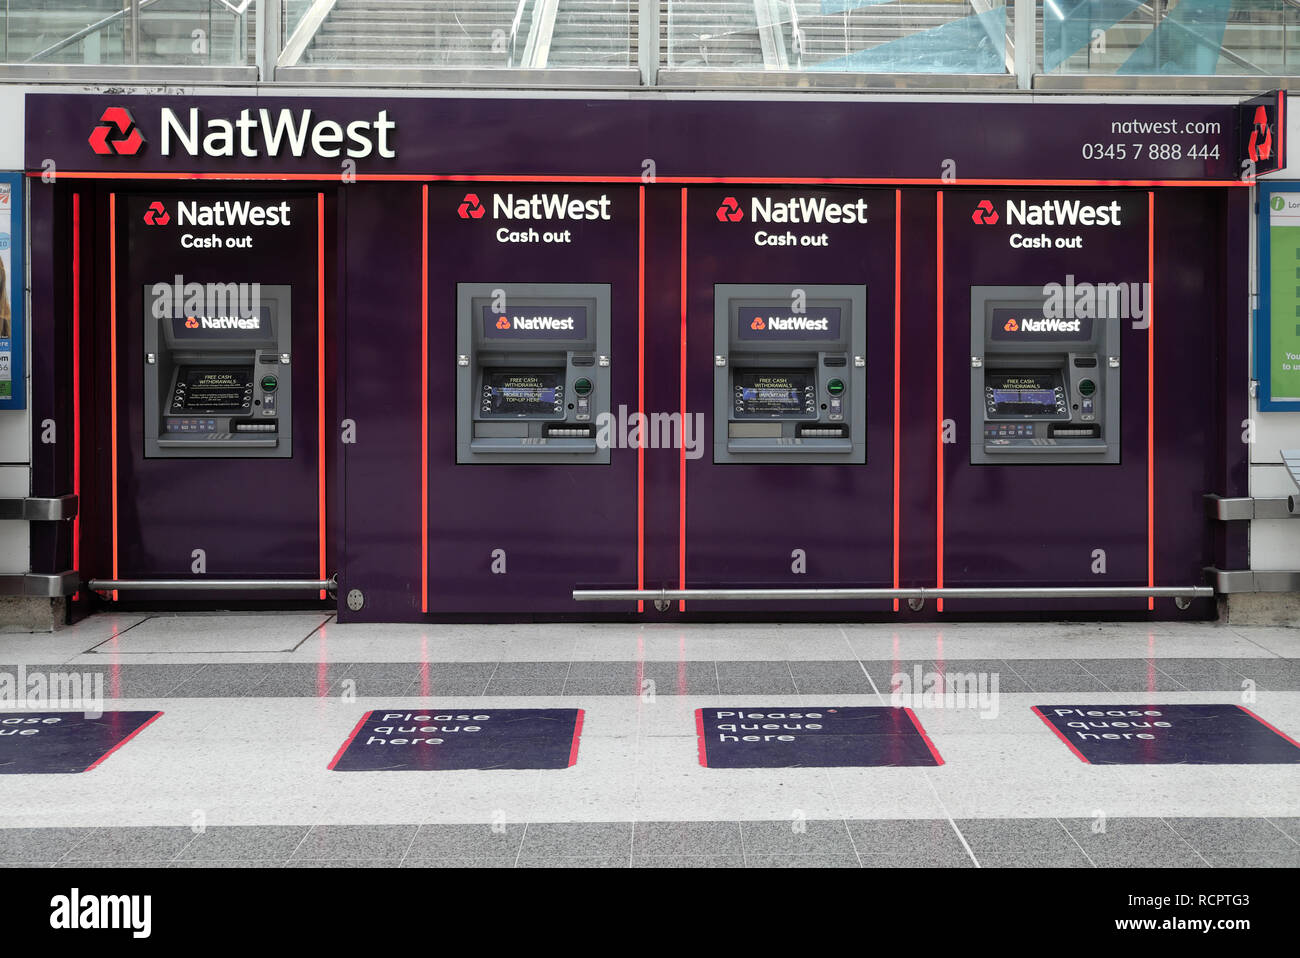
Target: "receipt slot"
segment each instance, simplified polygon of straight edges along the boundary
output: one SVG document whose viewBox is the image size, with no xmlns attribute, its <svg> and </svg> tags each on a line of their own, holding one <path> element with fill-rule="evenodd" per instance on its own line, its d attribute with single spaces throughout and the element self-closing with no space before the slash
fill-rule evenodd
<svg viewBox="0 0 1300 958">
<path fill-rule="evenodd" d="M 458 284 L 457 379 L 457 463 L 524 463 L 609 464 L 609 444 L 596 441 L 610 408 L 610 288 L 606 285 L 546 284 Z"/>
<path fill-rule="evenodd" d="M 714 463 L 865 463 L 866 454 L 866 288 L 862 286 L 815 285 L 803 286 L 718 284 L 715 288 Z"/>
<path fill-rule="evenodd" d="M 155 315 L 149 286 L 145 286 L 144 308 L 145 458 L 289 458 L 292 454 L 291 287 L 259 285 L 257 298 L 236 309 L 188 312 L 179 305 L 162 316 Z"/>
<path fill-rule="evenodd" d="M 971 384 L 972 464 L 1118 463 L 1120 459 L 1119 405 L 1120 393 L 1120 328 L 1118 319 L 1060 315 L 1048 310 L 1042 287 L 972 287 Z"/>
</svg>

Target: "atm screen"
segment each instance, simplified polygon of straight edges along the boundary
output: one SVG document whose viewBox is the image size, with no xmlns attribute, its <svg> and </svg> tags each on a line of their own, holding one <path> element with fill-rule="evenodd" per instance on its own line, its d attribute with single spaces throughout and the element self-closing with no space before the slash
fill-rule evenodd
<svg viewBox="0 0 1300 958">
<path fill-rule="evenodd" d="M 491 370 L 484 371 L 481 410 L 483 414 L 497 416 L 562 415 L 564 370 Z"/>
<path fill-rule="evenodd" d="M 736 414 L 740 416 L 804 416 L 807 404 L 815 392 L 812 373 L 775 370 L 758 372 L 738 372 L 734 378 L 734 405 Z"/>
<path fill-rule="evenodd" d="M 172 410 L 197 411 L 201 410 L 238 412 L 248 408 L 251 401 L 253 374 L 252 365 L 236 366 L 187 366 L 181 368 L 173 400 Z"/>
<path fill-rule="evenodd" d="M 991 373 L 986 376 L 986 400 L 995 414 L 1052 415 L 1058 412 L 1058 391 L 1060 384 L 1059 374 L 1052 372 L 1019 371 L 1014 373 Z"/>
</svg>

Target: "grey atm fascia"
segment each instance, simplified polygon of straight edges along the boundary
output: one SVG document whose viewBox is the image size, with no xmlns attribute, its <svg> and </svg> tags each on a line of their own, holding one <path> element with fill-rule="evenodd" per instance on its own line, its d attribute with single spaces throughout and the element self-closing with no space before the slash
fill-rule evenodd
<svg viewBox="0 0 1300 958">
<path fill-rule="evenodd" d="M 611 300 L 609 284 L 460 283 L 457 288 L 457 396 L 456 451 L 458 464 L 610 464 L 610 444 L 597 442 L 596 436 L 609 413 L 611 392 Z M 492 369 L 528 369 L 562 369 L 563 400 L 561 413 L 511 419 L 484 415 L 479 404 L 484 388 L 485 372 Z M 524 339 L 509 343 L 488 341 L 480 321 L 485 307 L 497 305 L 503 293 L 505 311 L 584 306 L 589 317 L 585 334 L 571 338 Z M 581 379 L 591 384 L 584 407 L 574 389 Z"/>
<path fill-rule="evenodd" d="M 715 288 L 714 411 L 714 463 L 866 463 L 866 286 L 857 285 L 716 284 Z M 742 419 L 734 414 L 733 398 L 737 374 L 762 369 L 808 370 L 815 389 L 813 413 L 760 419 Z M 806 310 L 835 306 L 841 313 L 840 335 L 833 339 L 815 337 L 774 339 L 770 343 L 741 338 L 738 327 L 740 307 L 763 307 L 790 313 L 795 289 L 804 291 Z M 829 404 L 828 383 L 840 380 L 841 418 L 821 406 Z M 814 435 L 818 432 L 843 432 L 840 436 Z"/>
<path fill-rule="evenodd" d="M 1120 341 L 1121 321 L 1117 318 L 1092 318 L 1090 331 L 1069 339 L 1014 342 L 994 339 L 994 310 L 1043 311 L 1046 299 L 1042 286 L 972 286 L 971 291 L 971 464 L 1116 464 L 1120 462 Z M 993 415 L 986 403 L 986 386 L 1001 372 L 1019 370 L 1054 371 L 1061 376 L 1065 411 L 1053 414 Z M 1021 435 L 986 435 L 986 431 L 1017 433 Z M 1096 436 L 1070 435 L 1094 430 L 1100 433 Z M 1093 383 L 1091 397 L 1085 394 L 1088 382 Z"/>
<path fill-rule="evenodd" d="M 174 330 L 173 321 L 186 318 L 179 304 L 174 315 L 155 317 L 152 306 L 154 285 L 144 286 L 144 441 L 146 458 L 292 458 L 292 406 L 291 287 L 287 285 L 258 285 L 258 313 L 263 325 L 259 331 L 233 336 L 198 331 L 181 339 Z M 188 369 L 206 366 L 250 368 L 251 393 L 247 410 L 175 409 L 177 386 Z"/>
</svg>

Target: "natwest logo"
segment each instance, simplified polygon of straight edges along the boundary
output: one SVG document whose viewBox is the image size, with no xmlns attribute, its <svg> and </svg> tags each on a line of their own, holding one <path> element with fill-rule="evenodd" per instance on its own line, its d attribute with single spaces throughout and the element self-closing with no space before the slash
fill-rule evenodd
<svg viewBox="0 0 1300 958">
<path fill-rule="evenodd" d="M 198 329 L 200 324 L 198 319 L 192 315 L 186 318 L 184 325 L 188 329 Z"/>
<path fill-rule="evenodd" d="M 794 197 L 784 200 L 777 200 L 772 197 L 754 196 L 751 202 L 751 216 L 756 223 L 798 224 L 807 223 L 838 225 L 864 224 L 868 222 L 868 202 L 860 197 L 855 200 L 837 203 L 825 197 Z"/>
<path fill-rule="evenodd" d="M 143 216 L 143 220 L 146 225 L 153 226 L 164 226 L 171 222 L 171 218 L 161 201 L 153 201 Z"/>
<path fill-rule="evenodd" d="M 260 330 L 260 318 L 256 316 L 249 317 L 225 316 L 203 316 L 198 318 L 198 326 L 204 329 L 225 330 L 235 329 L 244 330 Z M 186 323 L 186 328 L 197 328 L 190 325 L 195 317 L 188 317 Z"/>
<path fill-rule="evenodd" d="M 193 106 L 183 115 L 165 107 L 160 112 L 161 154 L 167 157 L 178 151 L 190 156 L 255 158 L 261 156 L 275 157 L 286 151 L 294 157 L 303 157 L 308 151 L 321 158 L 347 157 L 362 158 L 375 154 L 383 158 L 394 158 L 396 154 L 389 140 L 396 127 L 386 110 L 379 111 L 373 119 L 359 119 L 345 122 L 316 118 L 311 108 L 299 110 L 284 108 L 277 111 L 242 109 L 236 119 L 217 117 L 205 118 L 199 108 Z"/>
<path fill-rule="evenodd" d="M 1053 226 L 1121 226 L 1120 205 L 1117 200 L 1106 204 L 1089 205 L 1080 200 L 1048 200 L 1038 203 L 1031 203 L 1026 200 L 1007 200 L 1006 215 L 1008 225 Z"/>
<path fill-rule="evenodd" d="M 101 155 L 136 155 L 141 149 L 145 142 L 144 136 L 136 126 L 133 116 L 129 110 L 123 107 L 109 107 L 102 114 L 99 125 L 95 127 L 88 139 L 89 144 L 94 153 Z"/>
<path fill-rule="evenodd" d="M 995 225 L 999 220 L 999 214 L 994 210 L 991 202 L 987 200 L 982 200 L 977 205 L 972 214 L 972 222 L 978 225 Z"/>
<path fill-rule="evenodd" d="M 611 220 L 610 200 L 606 193 L 595 199 L 572 198 L 570 194 L 534 194 L 516 197 L 512 192 L 504 195 L 494 194 L 492 200 L 494 218 L 504 218 L 514 220 Z"/>
<path fill-rule="evenodd" d="M 250 201 L 219 201 L 203 204 L 196 201 L 180 201 L 177 205 L 178 225 L 258 227 L 290 226 L 290 207 L 287 201 L 269 204 L 257 204 Z M 162 206 L 157 202 L 153 206 Z"/>
<path fill-rule="evenodd" d="M 458 208 L 458 216 L 462 219 L 480 219 L 484 216 L 486 211 L 479 198 L 476 193 L 467 193 Z"/>
<path fill-rule="evenodd" d="M 1081 320 L 1077 319 L 1071 320 L 1040 318 L 1023 318 L 1017 322 L 1016 318 L 1011 318 L 1004 325 L 1003 329 L 1008 332 L 1041 333 L 1081 333 Z"/>
<path fill-rule="evenodd" d="M 571 331 L 575 329 L 575 320 L 571 317 L 562 318 L 548 317 L 515 317 L 513 325 L 516 330 L 566 330 Z M 497 328 L 502 328 L 499 323 Z"/>
<path fill-rule="evenodd" d="M 716 212 L 716 218 L 721 222 L 738 222 L 744 219 L 744 213 L 735 197 L 729 196 L 724 199 Z"/>
<path fill-rule="evenodd" d="M 825 317 L 817 318 L 811 318 L 803 316 L 787 317 L 765 317 L 757 316 L 750 324 L 750 329 L 756 331 L 783 332 L 829 332 L 830 328 L 829 319 Z"/>
<path fill-rule="evenodd" d="M 508 318 L 502 315 L 496 322 L 496 328 L 502 330 L 508 330 L 511 328 L 511 324 Z"/>
<path fill-rule="evenodd" d="M 791 318 L 770 318 L 768 322 L 768 329 L 774 331 L 820 331 L 824 332 L 829 330 L 829 320 L 825 318 L 813 319 L 802 317 L 795 317 Z"/>
</svg>

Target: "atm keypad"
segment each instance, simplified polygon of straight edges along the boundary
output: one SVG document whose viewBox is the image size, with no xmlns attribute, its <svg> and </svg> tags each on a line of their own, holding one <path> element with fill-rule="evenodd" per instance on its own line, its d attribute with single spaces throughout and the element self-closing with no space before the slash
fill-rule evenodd
<svg viewBox="0 0 1300 958">
<path fill-rule="evenodd" d="M 1001 423 L 985 425 L 985 438 L 996 439 L 1032 439 L 1034 435 L 1034 425 L 1030 423 Z"/>
<path fill-rule="evenodd" d="M 216 420 L 209 418 L 188 418 L 184 419 L 167 419 L 167 432 L 200 432 L 205 433 L 214 431 L 216 427 Z"/>
</svg>

